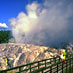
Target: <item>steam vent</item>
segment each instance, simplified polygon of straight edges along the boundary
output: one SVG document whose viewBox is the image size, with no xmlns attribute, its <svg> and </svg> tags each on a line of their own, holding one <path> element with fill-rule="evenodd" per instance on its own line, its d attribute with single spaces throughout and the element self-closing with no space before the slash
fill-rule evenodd
<svg viewBox="0 0 73 73">
<path fill-rule="evenodd" d="M 10 43 L 12 44 L 8 43 L 10 44 L 0 44 L 0 70 L 3 70 L 18 66 L 29 63 L 35 61 L 42 60 L 43 59 L 50 58 L 59 54 L 58 51 L 58 49 L 48 47 L 42 46 L 38 46 L 31 44 L 18 44 Z M 72 52 L 72 49 L 73 45 L 67 47 L 68 49 L 67 48 L 68 52 Z M 7 58 L 9 63 L 7 66 L 6 61 L 6 57 Z"/>
</svg>

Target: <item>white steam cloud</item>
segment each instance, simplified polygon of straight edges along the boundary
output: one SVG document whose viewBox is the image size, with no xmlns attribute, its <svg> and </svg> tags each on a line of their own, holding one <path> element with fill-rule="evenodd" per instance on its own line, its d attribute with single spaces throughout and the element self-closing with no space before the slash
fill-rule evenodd
<svg viewBox="0 0 73 73">
<path fill-rule="evenodd" d="M 73 19 L 73 8 L 72 10 L 73 6 L 73 2 L 67 2 L 70 0 L 66 1 L 68 0 L 62 0 L 60 1 L 56 0 L 56 2 L 52 1 L 54 0 L 49 1 L 51 0 L 44 0 L 46 1 L 42 4 L 39 4 L 35 3 L 29 4 L 26 6 L 27 14 L 23 12 L 20 12 L 17 17 L 18 18 L 13 18 L 10 20 L 10 24 L 12 28 L 12 32 L 15 39 L 17 43 L 32 43 L 42 45 L 57 45 L 63 43 L 61 42 L 69 41 L 73 38 L 71 36 L 73 35 L 69 32 L 72 31 L 73 31 L 72 28 L 72 24 L 73 24 L 72 20 L 69 19 Z M 71 27 L 71 31 L 70 29 Z"/>
<path fill-rule="evenodd" d="M 0 27 L 3 28 L 8 28 L 8 26 L 4 23 L 0 23 Z"/>
</svg>

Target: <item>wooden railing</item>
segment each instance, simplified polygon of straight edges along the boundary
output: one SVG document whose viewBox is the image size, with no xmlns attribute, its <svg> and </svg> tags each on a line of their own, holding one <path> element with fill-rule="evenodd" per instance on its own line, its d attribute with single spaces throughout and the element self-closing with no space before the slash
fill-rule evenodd
<svg viewBox="0 0 73 73">
<path fill-rule="evenodd" d="M 31 73 L 73 73 L 73 57 L 69 57 L 71 58 L 67 58 L 66 60 L 62 61 L 60 61 L 47 67 L 44 67 L 34 71 L 30 72 Z"/>
<path fill-rule="evenodd" d="M 16 67 L 9 69 L 0 71 L 0 73 L 28 73 L 26 72 L 31 73 L 42 73 L 40 72 L 44 73 L 49 73 L 47 72 L 53 73 L 57 72 L 58 73 L 60 71 L 62 71 L 67 68 L 70 67 L 70 64 L 72 67 L 73 63 L 73 55 L 71 54 L 69 55 L 67 56 L 70 56 L 66 59 L 66 63 L 63 63 L 63 61 L 60 61 L 60 57 L 59 56 L 48 59 L 43 59 L 45 60 L 38 61 L 24 65 Z M 64 66 L 66 67 L 64 69 L 63 65 Z M 48 69 L 48 71 L 46 72 L 45 71 Z M 56 68 L 56 72 L 55 70 Z M 64 60 L 64 62 L 65 62 L 65 61 Z M 69 61 L 70 61 L 70 62 L 69 63 Z M 66 65 L 64 65 L 64 64 L 65 64 Z M 59 68 L 60 68 L 60 69 L 59 70 Z"/>
</svg>

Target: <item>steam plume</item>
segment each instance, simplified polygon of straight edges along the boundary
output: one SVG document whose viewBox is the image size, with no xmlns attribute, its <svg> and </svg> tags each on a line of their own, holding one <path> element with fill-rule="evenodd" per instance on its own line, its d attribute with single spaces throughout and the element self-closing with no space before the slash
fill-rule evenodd
<svg viewBox="0 0 73 73">
<path fill-rule="evenodd" d="M 57 2 L 54 2 L 54 0 L 49 0 L 45 0 L 44 3 L 40 4 L 33 2 L 35 3 L 29 4 L 26 6 L 27 14 L 23 12 L 20 12 L 16 18 L 12 18 L 10 21 L 10 24 L 12 28 L 12 32 L 14 37 L 16 41 L 16 42 L 21 43 L 32 43 L 42 45 L 59 45 L 63 42 L 73 42 L 71 41 L 73 36 L 72 33 L 73 35 L 73 28 L 72 30 L 73 23 L 72 18 L 73 20 L 73 1 L 71 0 L 64 0 L 58 1 L 60 0 L 55 0 Z"/>
</svg>

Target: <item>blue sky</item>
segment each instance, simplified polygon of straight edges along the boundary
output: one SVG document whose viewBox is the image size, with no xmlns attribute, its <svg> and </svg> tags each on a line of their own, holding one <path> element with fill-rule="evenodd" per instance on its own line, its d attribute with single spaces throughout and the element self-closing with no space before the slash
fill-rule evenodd
<svg viewBox="0 0 73 73">
<path fill-rule="evenodd" d="M 36 2 L 41 3 L 45 0 L 0 0 L 0 23 L 6 23 L 7 24 L 9 28 L 7 29 L 10 29 L 9 20 L 12 18 L 16 18 L 20 12 L 22 12 L 26 13 L 26 9 L 25 9 L 27 4 L 30 3 L 34 2 L 32 1 L 38 1 Z M 73 0 L 68 0 L 67 3 L 64 4 L 67 4 L 72 1 L 73 3 Z M 50 0 L 48 1 L 53 1 L 55 3 L 57 0 L 56 1 L 52 0 Z M 61 0 L 63 1 L 65 0 Z"/>
<path fill-rule="evenodd" d="M 40 4 L 42 0 L 0 0 L 0 23 L 5 23 L 9 26 L 8 27 L 10 27 L 9 23 L 9 19 L 10 19 L 17 16 L 20 12 L 25 12 L 26 14 L 26 9 L 25 8 L 28 3 L 32 3 L 34 1 L 38 1 Z M 9 29 L 11 28 L 7 28 Z"/>
</svg>

